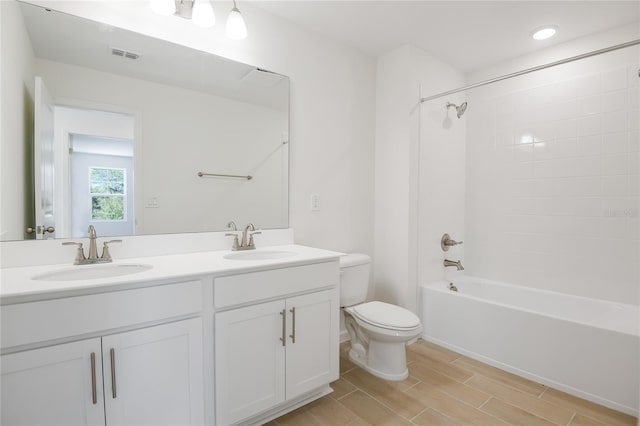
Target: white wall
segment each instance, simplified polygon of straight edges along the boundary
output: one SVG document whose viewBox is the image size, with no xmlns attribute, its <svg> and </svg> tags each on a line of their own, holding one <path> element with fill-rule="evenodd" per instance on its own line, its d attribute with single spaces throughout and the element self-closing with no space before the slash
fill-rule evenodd
<svg viewBox="0 0 640 426">
<path fill-rule="evenodd" d="M 412 202 L 412 195 L 410 190 L 412 141 L 411 136 L 411 115 L 418 115 L 414 108 L 417 90 L 416 82 L 410 80 L 410 46 L 404 46 L 378 58 L 377 64 L 376 99 L 375 201 L 375 255 L 373 261 L 373 267 L 376 299 L 409 307 L 411 298 L 408 291 L 411 253 L 410 248 L 410 213 Z"/>
<path fill-rule="evenodd" d="M 287 75 L 291 78 L 291 114 L 290 225 L 296 229 L 296 239 L 298 243 L 343 251 L 373 252 L 373 170 L 375 103 L 375 64 L 372 58 L 313 33 L 308 32 L 245 3 L 242 8 L 250 36 L 245 41 L 230 41 L 223 34 L 223 24 L 211 30 L 200 29 L 183 19 L 159 16 L 150 11 L 147 2 L 70 2 L 48 1 L 34 3 L 122 27 L 268 69 Z M 310 194 L 320 195 L 321 211 L 312 212 L 310 207 Z M 218 21 L 225 22 L 226 14 L 219 10 Z"/>
<path fill-rule="evenodd" d="M 0 117 L 1 139 L 8 142 L 2 144 L 1 159 L 2 204 L 0 210 L 0 240 L 24 239 L 26 227 L 35 225 L 27 222 L 26 214 L 32 206 L 31 195 L 14 182 L 21 182 L 32 174 L 31 163 L 32 150 L 27 150 L 24 141 L 33 139 L 33 98 L 34 88 L 33 51 L 17 3 L 1 1 L 0 6 L 1 32 L 0 37 L 2 54 L 0 59 L 1 75 L 1 102 Z M 12 58 L 11 62 L 5 59 Z"/>
<path fill-rule="evenodd" d="M 471 91 L 469 95 L 467 153 L 466 260 L 468 274 L 534 287 L 625 303 L 640 304 L 639 186 L 639 144 L 638 79 L 640 49 L 635 47 L 568 64 Z M 623 28 L 613 32 L 580 40 L 526 57 L 492 68 L 493 76 L 504 74 L 526 64 L 550 62 L 557 59 L 558 52 L 570 56 L 603 47 L 603 41 L 613 44 L 638 38 L 638 28 Z M 488 77 L 485 70 L 471 77 L 475 81 Z"/>
<path fill-rule="evenodd" d="M 465 217 L 465 154 L 468 116 L 473 111 L 468 111 L 459 119 L 454 108 L 446 109 L 447 101 L 459 105 L 468 100 L 464 92 L 422 103 L 420 125 L 418 237 L 418 285 L 444 279 L 454 280 L 456 276 L 466 272 L 460 272 L 454 267 L 444 267 L 443 263 L 444 259 L 456 261 L 460 260 L 466 269 L 465 245 L 458 245 L 444 252 L 441 247 L 441 239 L 444 233 L 448 233 L 453 240 L 466 241 L 464 225 Z M 421 54 L 415 66 L 420 76 L 422 96 L 426 97 L 465 85 L 465 76 L 461 71 L 426 54 Z"/>
<path fill-rule="evenodd" d="M 464 177 L 464 121 L 458 122 L 450 129 L 441 129 L 442 120 L 446 117 L 446 100 L 419 105 L 419 98 L 463 85 L 464 79 L 460 72 L 427 53 L 412 46 L 404 46 L 378 58 L 377 83 L 375 212 L 375 242 L 374 275 L 376 298 L 399 304 L 416 312 L 419 283 L 444 277 L 443 256 L 439 241 L 444 231 L 456 238 L 463 238 Z"/>
</svg>

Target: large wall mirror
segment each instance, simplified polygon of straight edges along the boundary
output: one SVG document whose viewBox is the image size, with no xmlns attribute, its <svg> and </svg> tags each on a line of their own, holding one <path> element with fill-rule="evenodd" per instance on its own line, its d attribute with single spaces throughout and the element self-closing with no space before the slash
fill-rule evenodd
<svg viewBox="0 0 640 426">
<path fill-rule="evenodd" d="M 94 225 L 99 236 L 137 235 L 215 231 L 224 230 L 231 219 L 241 224 L 252 222 L 261 229 L 288 227 L 289 81 L 285 76 L 143 35 L 25 3 L 2 2 L 2 140 L 2 240 L 85 237 L 88 225 Z"/>
</svg>

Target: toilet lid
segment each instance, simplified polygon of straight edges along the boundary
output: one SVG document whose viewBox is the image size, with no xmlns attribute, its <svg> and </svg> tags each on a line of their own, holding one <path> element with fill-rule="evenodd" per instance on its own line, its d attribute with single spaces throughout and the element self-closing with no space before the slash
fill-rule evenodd
<svg viewBox="0 0 640 426">
<path fill-rule="evenodd" d="M 420 320 L 415 314 L 404 308 L 395 305 L 377 301 L 373 301 L 355 306 L 352 310 L 360 319 L 371 324 L 380 326 L 385 328 L 412 329 L 420 326 Z"/>
</svg>

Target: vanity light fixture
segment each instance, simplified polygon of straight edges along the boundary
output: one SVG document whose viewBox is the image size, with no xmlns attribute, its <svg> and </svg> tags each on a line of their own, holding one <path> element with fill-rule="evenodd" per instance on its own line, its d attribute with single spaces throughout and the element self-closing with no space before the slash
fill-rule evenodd
<svg viewBox="0 0 640 426">
<path fill-rule="evenodd" d="M 233 0 L 234 6 L 230 12 L 227 21 L 226 30 L 226 34 L 230 39 L 239 40 L 246 38 L 247 34 L 246 26 L 243 18 L 238 8 L 237 8 L 235 0 Z"/>
<path fill-rule="evenodd" d="M 158 14 L 167 16 L 175 14 L 186 19 L 191 19 L 195 25 L 204 28 L 209 28 L 215 26 L 215 14 L 210 0 L 150 0 L 149 4 L 151 9 Z M 246 38 L 247 34 L 246 26 L 243 18 L 236 4 L 235 0 L 233 0 L 233 7 L 227 19 L 226 34 L 230 39 L 239 40 Z"/>
<path fill-rule="evenodd" d="M 215 17 L 213 8 L 209 0 L 194 0 L 192 10 L 192 19 L 194 24 L 202 28 L 212 28 L 215 24 Z"/>
<path fill-rule="evenodd" d="M 544 40 L 549 38 L 555 35 L 558 29 L 558 27 L 554 25 L 549 25 L 535 29 L 530 36 L 536 40 Z"/>
</svg>

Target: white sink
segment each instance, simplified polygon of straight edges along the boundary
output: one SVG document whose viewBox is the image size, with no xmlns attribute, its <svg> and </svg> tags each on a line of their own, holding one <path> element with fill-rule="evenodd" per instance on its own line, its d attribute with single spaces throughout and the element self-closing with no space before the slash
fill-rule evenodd
<svg viewBox="0 0 640 426">
<path fill-rule="evenodd" d="M 69 281 L 86 280 L 106 278 L 122 276 L 138 273 L 152 269 L 153 265 L 139 264 L 98 264 L 96 265 L 80 265 L 61 270 L 58 270 L 53 272 L 40 274 L 32 277 L 33 280 L 46 281 Z"/>
<path fill-rule="evenodd" d="M 265 250 L 253 250 L 251 251 L 243 251 L 233 252 L 223 256 L 225 259 L 234 260 L 265 260 L 286 258 L 289 257 L 294 256 L 298 253 L 289 251 Z"/>
</svg>

